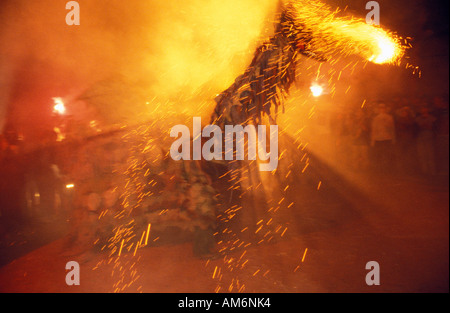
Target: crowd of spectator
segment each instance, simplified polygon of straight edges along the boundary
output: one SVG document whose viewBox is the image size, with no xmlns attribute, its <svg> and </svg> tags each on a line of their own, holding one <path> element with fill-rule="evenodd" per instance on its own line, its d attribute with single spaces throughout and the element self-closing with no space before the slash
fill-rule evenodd
<svg viewBox="0 0 450 313">
<path fill-rule="evenodd" d="M 448 174 L 449 146 L 449 127 L 448 100 L 444 97 L 438 97 L 417 99 L 399 98 L 371 103 L 353 110 L 343 109 L 337 113 L 331 123 L 331 129 L 336 139 L 336 153 L 340 163 L 353 170 L 360 171 L 371 171 L 382 174 L 409 175 L 420 175 L 429 177 Z"/>
</svg>

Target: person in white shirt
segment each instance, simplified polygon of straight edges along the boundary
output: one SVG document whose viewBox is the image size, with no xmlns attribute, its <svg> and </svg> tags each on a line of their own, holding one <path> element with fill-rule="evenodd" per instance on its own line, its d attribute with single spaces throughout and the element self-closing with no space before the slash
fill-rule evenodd
<svg viewBox="0 0 450 313">
<path fill-rule="evenodd" d="M 388 113 L 386 105 L 382 102 L 378 108 L 378 114 L 373 118 L 371 126 L 371 145 L 373 149 L 376 169 L 382 173 L 390 172 L 393 170 L 394 146 L 396 140 L 395 125 L 393 116 Z"/>
</svg>

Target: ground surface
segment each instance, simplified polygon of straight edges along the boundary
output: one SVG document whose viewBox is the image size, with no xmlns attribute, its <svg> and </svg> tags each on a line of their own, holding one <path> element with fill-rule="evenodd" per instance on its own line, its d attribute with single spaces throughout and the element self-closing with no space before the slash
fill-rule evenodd
<svg viewBox="0 0 450 313">
<path fill-rule="evenodd" d="M 120 269 L 111 262 L 107 265 L 105 256 L 99 253 L 79 251 L 66 245 L 64 221 L 58 221 L 59 227 L 46 227 L 51 221 L 37 223 L 26 231 L 11 232 L 10 237 L 4 236 L 1 249 L 3 266 L 0 270 L 0 292 L 111 292 L 115 291 L 159 293 L 205 293 L 233 291 L 287 293 L 310 292 L 449 292 L 449 206 L 447 177 L 441 177 L 431 180 L 411 177 L 395 178 L 350 175 L 346 177 L 327 175 L 331 178 L 324 181 L 320 191 L 298 190 L 298 204 L 283 213 L 290 224 L 284 236 L 276 242 L 259 244 L 255 243 L 245 249 L 237 249 L 223 258 L 207 260 L 194 257 L 191 242 L 158 245 L 140 249 L 138 261 L 129 269 L 122 272 L 137 270 L 133 277 L 140 277 L 130 286 L 126 286 L 126 277 L 121 283 Z M 68 287 L 65 282 L 66 273 L 65 264 L 70 261 L 78 261 L 81 267 L 81 286 Z M 381 285 L 369 287 L 365 284 L 366 264 L 370 261 L 377 261 L 381 268 Z M 125 255 L 121 265 L 129 267 L 131 263 L 127 263 L 131 255 Z"/>
</svg>

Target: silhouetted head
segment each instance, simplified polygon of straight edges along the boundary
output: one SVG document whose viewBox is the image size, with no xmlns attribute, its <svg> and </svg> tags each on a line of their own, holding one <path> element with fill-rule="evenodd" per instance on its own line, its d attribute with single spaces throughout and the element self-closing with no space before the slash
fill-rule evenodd
<svg viewBox="0 0 450 313">
<path fill-rule="evenodd" d="M 387 107 L 385 103 L 381 103 L 378 105 L 378 109 L 379 113 L 387 113 Z"/>
</svg>

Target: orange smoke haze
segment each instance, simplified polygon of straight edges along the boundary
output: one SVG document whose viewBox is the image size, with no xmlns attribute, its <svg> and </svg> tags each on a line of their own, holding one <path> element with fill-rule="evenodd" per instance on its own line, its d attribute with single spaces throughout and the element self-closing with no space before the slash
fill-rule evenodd
<svg viewBox="0 0 450 313">
<path fill-rule="evenodd" d="M 0 14 L 1 68 L 2 89 L 0 97 L 0 106 L 5 112 L 8 105 L 10 113 L 21 121 L 32 120 L 32 116 L 24 117 L 23 111 L 29 111 L 29 115 L 38 117 L 40 111 L 45 111 L 52 103 L 52 97 L 62 97 L 71 101 L 87 88 L 100 81 L 120 79 L 130 86 L 130 100 L 143 101 L 157 97 L 161 102 L 182 95 L 188 99 L 201 90 L 209 90 L 212 94 L 222 91 L 242 71 L 250 60 L 266 24 L 273 18 L 277 2 L 272 0 L 196 0 L 184 1 L 178 0 L 164 1 L 154 0 L 146 1 L 138 0 L 124 1 L 88 0 L 80 1 L 81 26 L 69 26 L 64 22 L 67 12 L 64 0 L 53 0 L 35 1 L 3 1 Z"/>
</svg>

